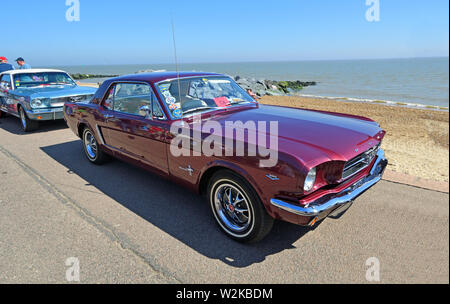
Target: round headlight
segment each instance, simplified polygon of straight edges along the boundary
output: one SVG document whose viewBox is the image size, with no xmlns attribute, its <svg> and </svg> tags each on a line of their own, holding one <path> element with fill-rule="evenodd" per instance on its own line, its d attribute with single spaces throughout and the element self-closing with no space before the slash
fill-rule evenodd
<svg viewBox="0 0 450 304">
<path fill-rule="evenodd" d="M 304 191 L 307 192 L 311 191 L 313 188 L 315 184 L 316 180 L 316 168 L 312 168 L 314 169 L 311 169 L 307 176 L 305 180 L 304 187 Z"/>
<path fill-rule="evenodd" d="M 33 99 L 30 103 L 31 107 L 35 108 L 40 107 L 43 105 L 42 101 L 39 99 Z"/>
</svg>

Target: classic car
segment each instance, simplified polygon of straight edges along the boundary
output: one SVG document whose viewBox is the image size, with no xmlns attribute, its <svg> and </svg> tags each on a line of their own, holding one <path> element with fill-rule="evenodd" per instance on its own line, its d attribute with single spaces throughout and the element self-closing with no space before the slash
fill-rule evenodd
<svg viewBox="0 0 450 304">
<path fill-rule="evenodd" d="M 96 88 L 82 87 L 78 86 L 72 78 L 65 71 L 46 69 L 29 69 L 27 70 L 15 70 L 4 72 L 0 74 L 0 118 L 5 113 L 7 113 L 20 118 L 22 128 L 25 132 L 29 132 L 38 128 L 39 121 L 64 119 L 63 106 L 66 101 L 80 102 L 92 98 L 96 91 Z"/>
<path fill-rule="evenodd" d="M 87 160 L 94 164 L 103 164 L 112 156 L 129 162 L 153 172 L 206 196 L 216 222 L 226 235 L 240 242 L 255 242 L 264 238 L 271 230 L 274 220 L 281 220 L 300 225 L 311 227 L 328 217 L 340 217 L 360 195 L 380 181 L 388 162 L 380 146 L 385 133 L 375 121 L 357 116 L 259 104 L 229 77 L 220 74 L 185 72 L 181 73 L 167 72 L 124 76 L 105 81 L 90 101 L 65 104 L 64 115 L 69 127 L 81 138 Z M 277 123 L 277 128 L 258 134 L 258 141 L 264 141 L 265 148 L 272 149 L 277 158 L 272 165 L 262 165 L 261 160 L 267 160 L 268 153 L 252 154 L 249 148 L 253 137 L 250 122 Z M 215 133 L 217 142 L 224 141 L 232 145 L 218 145 L 215 155 L 208 155 L 197 148 L 205 143 L 208 148 Z M 234 124 L 234 131 L 219 133 L 207 127 L 199 128 L 202 123 L 225 128 Z M 246 152 L 242 155 L 234 152 L 243 145 Z M 276 141 L 276 145 L 267 146 L 268 139 Z M 179 144 L 186 139 L 187 145 Z"/>
</svg>

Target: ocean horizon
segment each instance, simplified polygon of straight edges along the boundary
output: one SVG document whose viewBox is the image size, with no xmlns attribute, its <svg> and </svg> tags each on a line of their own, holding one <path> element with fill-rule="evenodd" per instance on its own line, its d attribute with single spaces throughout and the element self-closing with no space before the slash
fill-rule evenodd
<svg viewBox="0 0 450 304">
<path fill-rule="evenodd" d="M 289 80 L 312 81 L 318 82 L 316 86 L 307 87 L 301 92 L 306 96 L 317 96 L 352 100 L 371 101 L 385 101 L 418 104 L 445 107 L 449 107 L 449 57 L 437 57 L 435 58 L 376 59 L 339 60 L 289 61 L 267 62 L 204 63 L 179 63 L 179 71 L 193 71 L 214 72 L 247 78 L 278 80 Z M 48 67 L 61 69 L 71 73 L 114 75 L 132 74 L 144 70 L 176 70 L 175 64 L 126 64 L 124 65 L 94 65 L 50 66 Z"/>
</svg>

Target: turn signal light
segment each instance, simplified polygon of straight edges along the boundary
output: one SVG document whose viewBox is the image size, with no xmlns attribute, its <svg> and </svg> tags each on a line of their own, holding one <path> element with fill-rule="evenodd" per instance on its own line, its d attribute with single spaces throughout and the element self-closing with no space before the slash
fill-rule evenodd
<svg viewBox="0 0 450 304">
<path fill-rule="evenodd" d="M 309 226 L 312 227 L 315 225 L 318 220 L 318 217 L 316 217 L 310 222 Z"/>
</svg>

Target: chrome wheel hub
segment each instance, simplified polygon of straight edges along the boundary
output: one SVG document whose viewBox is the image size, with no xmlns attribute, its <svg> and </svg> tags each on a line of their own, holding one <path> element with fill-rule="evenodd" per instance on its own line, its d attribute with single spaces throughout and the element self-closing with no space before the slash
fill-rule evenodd
<svg viewBox="0 0 450 304">
<path fill-rule="evenodd" d="M 229 229 L 237 233 L 245 231 L 250 226 L 252 218 L 248 201 L 240 190 L 232 184 L 223 184 L 217 188 L 214 194 L 214 200 L 215 210 L 222 223 Z"/>
<path fill-rule="evenodd" d="M 20 116 L 23 128 L 25 129 L 26 127 L 26 119 L 25 114 L 23 109 L 21 109 L 20 112 Z"/>
<path fill-rule="evenodd" d="M 97 143 L 94 136 L 93 136 L 91 132 L 86 132 L 85 135 L 85 143 L 86 151 L 88 155 L 91 159 L 95 159 L 97 155 L 97 151 L 98 147 L 97 148 Z"/>
</svg>

